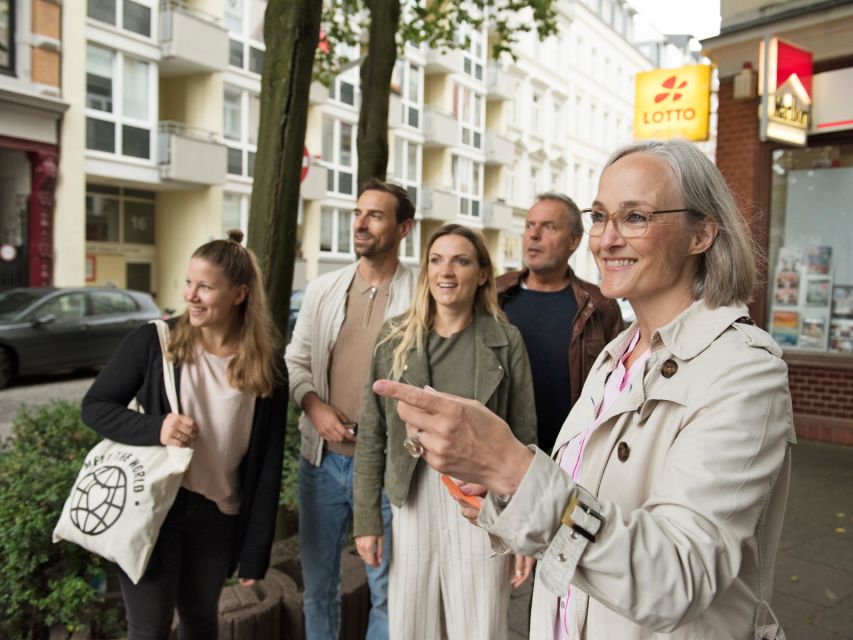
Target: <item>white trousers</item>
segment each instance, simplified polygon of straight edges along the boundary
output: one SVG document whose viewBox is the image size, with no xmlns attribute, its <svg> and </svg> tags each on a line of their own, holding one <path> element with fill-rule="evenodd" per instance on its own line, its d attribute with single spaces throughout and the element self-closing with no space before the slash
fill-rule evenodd
<svg viewBox="0 0 853 640">
<path fill-rule="evenodd" d="M 399 508 L 392 505 L 392 548 L 389 578 L 389 639 L 394 640 L 506 640 L 508 630 L 508 609 L 511 585 L 512 556 L 492 556 L 488 535 L 461 516 L 459 505 L 448 493 L 441 481 L 438 473 L 420 462 L 415 471 L 406 504 Z"/>
</svg>

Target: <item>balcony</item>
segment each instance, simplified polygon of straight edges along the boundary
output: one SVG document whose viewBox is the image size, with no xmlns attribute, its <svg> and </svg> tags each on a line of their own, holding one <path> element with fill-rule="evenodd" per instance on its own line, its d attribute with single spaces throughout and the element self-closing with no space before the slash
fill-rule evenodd
<svg viewBox="0 0 853 640">
<path fill-rule="evenodd" d="M 394 93 L 391 93 L 389 99 L 388 124 L 388 128 L 398 128 L 404 125 L 402 102 L 400 96 Z"/>
<path fill-rule="evenodd" d="M 329 89 L 319 81 L 313 81 L 310 86 L 309 95 L 309 105 L 320 105 L 325 104 L 329 97 Z"/>
<path fill-rule="evenodd" d="M 426 56 L 426 63 L 425 72 L 427 75 L 436 74 L 445 74 L 457 72 L 461 72 L 463 68 L 462 61 L 462 51 L 458 49 L 450 49 L 445 51 L 429 49 Z"/>
<path fill-rule="evenodd" d="M 518 82 L 515 77 L 495 63 L 493 62 L 489 64 L 487 74 L 487 87 L 488 91 L 487 100 L 500 100 L 509 101 L 514 99 L 518 86 Z"/>
<path fill-rule="evenodd" d="M 486 131 L 485 142 L 485 147 L 486 165 L 497 165 L 512 166 L 515 154 L 515 147 L 514 143 L 504 136 L 494 131 Z"/>
<path fill-rule="evenodd" d="M 485 201 L 483 209 L 483 222 L 484 228 L 505 231 L 509 231 L 511 227 L 513 214 L 513 208 L 507 203 L 500 201 Z"/>
<path fill-rule="evenodd" d="M 424 110 L 424 125 L 425 147 L 448 147 L 458 145 L 460 140 L 460 133 L 458 121 L 450 114 L 429 107 Z"/>
<path fill-rule="evenodd" d="M 316 162 L 312 161 L 309 167 L 305 178 L 301 184 L 300 193 L 304 200 L 318 200 L 322 199 L 326 196 L 327 180 L 327 168 Z"/>
<path fill-rule="evenodd" d="M 423 220 L 428 220 L 446 222 L 456 220 L 458 209 L 458 201 L 456 196 L 448 190 L 436 187 L 424 187 L 421 192 L 420 203 L 419 201 L 421 215 Z"/>
<path fill-rule="evenodd" d="M 224 72 L 228 65 L 229 42 L 227 30 L 219 23 L 219 19 L 195 8 L 182 1 L 171 0 L 160 4 L 160 44 L 162 58 L 159 67 L 160 77 L 166 77 L 202 73 Z"/>
<path fill-rule="evenodd" d="M 158 162 L 161 180 L 198 185 L 220 185 L 225 183 L 227 167 L 227 147 L 219 141 L 212 132 L 187 126 L 181 123 L 162 120 L 159 124 L 159 155 Z"/>
</svg>

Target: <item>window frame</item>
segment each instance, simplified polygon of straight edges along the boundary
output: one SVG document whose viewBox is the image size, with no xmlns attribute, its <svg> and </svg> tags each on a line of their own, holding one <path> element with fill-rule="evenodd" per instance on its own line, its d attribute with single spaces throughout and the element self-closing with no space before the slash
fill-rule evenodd
<svg viewBox="0 0 853 640">
<path fill-rule="evenodd" d="M 353 211 L 336 206 L 324 205 L 320 211 L 320 233 L 319 252 L 321 256 L 330 257 L 339 257 L 354 258 L 354 245 L 352 235 L 352 221 Z M 348 241 L 348 246 L 345 251 L 341 251 L 339 244 L 341 228 L 341 218 L 349 216 L 347 227 L 349 231 L 347 235 Z M 330 249 L 323 249 L 323 234 L 324 222 L 327 218 L 327 214 L 331 214 L 331 240 Z"/>
<path fill-rule="evenodd" d="M 354 199 L 357 191 L 357 157 L 356 142 L 357 124 L 331 115 L 323 115 L 322 137 L 326 135 L 326 122 L 332 122 L 332 139 L 331 144 L 332 158 L 325 157 L 325 151 L 327 147 L 325 138 L 321 141 L 324 154 L 320 161 L 327 169 L 327 182 L 326 189 L 327 193 Z M 350 149 L 351 165 L 346 165 L 341 162 L 342 151 L 341 144 L 344 126 L 350 127 Z M 350 174 L 352 189 L 350 192 L 340 190 L 341 174 Z"/>
<path fill-rule="evenodd" d="M 156 192 L 141 191 L 119 187 L 114 188 L 96 184 L 87 183 L 85 193 L 85 239 L 86 243 L 117 245 L 137 247 L 155 248 L 157 246 L 156 239 Z M 116 225 L 117 240 L 90 239 L 88 232 L 89 217 L 88 198 L 101 198 L 113 200 L 117 203 Z M 125 222 L 126 212 L 126 206 L 127 202 L 140 202 L 153 205 L 151 221 L 153 241 L 149 243 L 130 242 L 126 240 Z"/>
<path fill-rule="evenodd" d="M 89 14 L 87 5 L 86 16 L 87 20 L 92 20 L 100 25 L 107 25 L 124 33 L 133 34 L 132 36 L 154 41 L 158 40 L 159 36 L 157 29 L 158 4 L 152 0 L 113 0 L 112 4 L 115 6 L 115 23 L 102 20 Z M 129 2 L 128 1 L 141 6 L 147 8 L 149 12 L 148 34 L 141 33 L 124 26 L 125 10 L 125 2 Z"/>
<path fill-rule="evenodd" d="M 256 0 L 240 0 L 242 12 L 240 18 L 241 32 L 234 31 L 230 28 L 227 1 L 223 11 L 223 22 L 228 32 L 229 50 L 229 59 L 228 64 L 229 68 L 236 69 L 260 77 L 266 50 L 264 40 L 256 40 L 251 32 L 251 20 L 252 16 L 251 9 Z M 232 64 L 230 57 L 232 43 L 240 44 L 241 51 L 241 66 Z M 252 69 L 252 52 L 259 52 L 261 56 L 261 68 L 256 71 Z M 263 30 L 263 16 L 261 22 L 261 30 Z"/>
<path fill-rule="evenodd" d="M 483 150 L 485 129 L 485 108 L 486 98 L 484 94 L 465 84 L 458 82 L 454 82 L 453 89 L 453 114 L 459 125 L 459 139 L 460 145 L 474 149 Z"/>
<path fill-rule="evenodd" d="M 257 153 L 257 142 L 258 130 L 254 131 L 254 143 L 252 139 L 253 128 L 251 108 L 253 97 L 258 101 L 258 128 L 260 117 L 260 95 L 250 90 L 226 83 L 223 88 L 223 140 L 229 152 L 236 151 L 240 153 L 240 173 L 231 172 L 229 163 L 226 163 L 227 176 L 254 179 L 254 160 Z M 239 131 L 238 138 L 229 137 L 226 131 L 226 113 L 230 103 L 227 98 L 228 93 L 239 97 Z"/>
<path fill-rule="evenodd" d="M 483 189 L 484 179 L 484 163 L 453 153 L 452 158 L 452 172 L 453 183 L 452 192 L 457 198 L 457 215 L 464 218 L 482 220 Z M 466 191 L 462 173 L 468 174 L 464 176 L 471 188 Z M 475 168 L 477 169 L 475 177 Z"/>
<path fill-rule="evenodd" d="M 102 154 L 112 157 L 118 156 L 125 159 L 152 164 L 156 163 L 157 151 L 158 112 L 157 108 L 158 88 L 157 65 L 146 59 L 91 42 L 86 43 L 87 56 L 90 47 L 111 53 L 111 111 L 100 110 L 89 106 L 89 90 L 87 85 L 84 113 L 88 128 L 88 120 L 112 123 L 113 127 L 113 151 L 110 151 L 89 147 L 86 139 L 86 153 Z M 147 120 L 125 115 L 125 96 L 128 92 L 125 86 L 125 60 L 132 60 L 146 66 L 147 98 Z M 124 126 L 148 130 L 148 158 L 124 153 Z M 86 68 L 87 83 L 90 73 L 87 59 Z"/>
<path fill-rule="evenodd" d="M 7 43 L 6 41 L 8 59 L 7 63 L 0 66 L 0 74 L 16 76 L 16 21 L 17 17 L 15 0 L 2 0 L 6 2 L 7 12 Z"/>
</svg>

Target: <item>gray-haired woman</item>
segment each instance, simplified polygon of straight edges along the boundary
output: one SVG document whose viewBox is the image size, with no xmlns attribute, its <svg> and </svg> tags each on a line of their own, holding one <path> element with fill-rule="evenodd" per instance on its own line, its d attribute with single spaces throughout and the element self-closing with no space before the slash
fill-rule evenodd
<svg viewBox="0 0 853 640">
<path fill-rule="evenodd" d="M 674 638 L 785 638 L 769 607 L 774 563 L 785 508 L 794 435 L 786 366 L 774 341 L 750 322 L 746 305 L 754 291 L 756 267 L 749 232 L 720 173 L 696 148 L 682 141 L 638 143 L 615 152 L 604 169 L 593 206 L 586 211 L 591 250 L 602 274 L 601 291 L 609 297 L 627 297 L 638 320 L 606 347 L 590 373 L 582 393 L 558 436 L 552 458 L 517 441 L 499 419 L 473 402 L 380 380 L 373 389 L 398 401 L 398 413 L 425 448 L 424 459 L 436 469 L 487 487 L 489 494 L 480 511 L 466 506 L 464 512 L 492 535 L 494 548 L 538 556 L 530 638 Z"/>
</svg>

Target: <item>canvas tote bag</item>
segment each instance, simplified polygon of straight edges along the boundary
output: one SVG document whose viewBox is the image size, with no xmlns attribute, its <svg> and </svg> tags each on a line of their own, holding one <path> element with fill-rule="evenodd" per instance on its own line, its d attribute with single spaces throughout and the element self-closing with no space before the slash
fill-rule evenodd
<svg viewBox="0 0 853 640">
<path fill-rule="evenodd" d="M 90 450 L 74 484 L 53 533 L 53 541 L 67 540 L 118 564 L 136 585 L 143 575 L 165 518 L 174 501 L 193 453 L 193 449 L 170 446 L 131 446 L 105 439 Z M 180 413 L 173 366 L 166 358 L 170 328 L 161 320 L 155 320 L 163 356 L 163 367 L 166 391 L 172 413 Z"/>
</svg>

